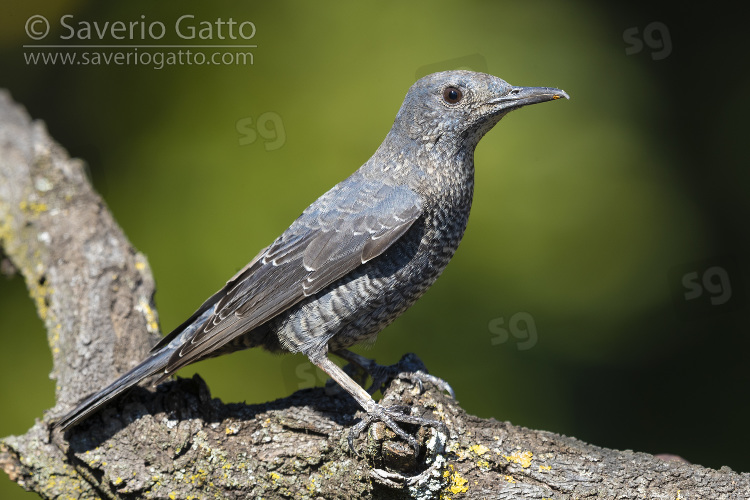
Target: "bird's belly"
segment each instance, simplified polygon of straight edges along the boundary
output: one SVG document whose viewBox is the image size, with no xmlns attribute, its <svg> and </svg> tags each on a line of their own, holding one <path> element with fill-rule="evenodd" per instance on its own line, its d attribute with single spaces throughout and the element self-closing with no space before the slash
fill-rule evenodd
<svg viewBox="0 0 750 500">
<path fill-rule="evenodd" d="M 347 348 L 355 344 L 373 339 L 378 333 L 416 301 L 431 283 L 416 287 L 400 281 L 397 276 L 376 276 L 363 272 L 352 276 L 345 281 L 329 288 L 314 296 L 305 300 L 272 323 L 272 328 L 276 333 L 283 348 L 290 351 L 310 354 Z"/>
<path fill-rule="evenodd" d="M 268 324 L 276 334 L 282 349 L 309 355 L 346 348 L 361 342 L 373 341 L 376 335 L 419 299 L 434 282 L 443 270 L 457 248 L 460 237 L 448 240 L 438 237 L 423 227 L 416 229 L 411 235 L 379 257 L 361 266 L 317 294 L 306 299 Z"/>
</svg>

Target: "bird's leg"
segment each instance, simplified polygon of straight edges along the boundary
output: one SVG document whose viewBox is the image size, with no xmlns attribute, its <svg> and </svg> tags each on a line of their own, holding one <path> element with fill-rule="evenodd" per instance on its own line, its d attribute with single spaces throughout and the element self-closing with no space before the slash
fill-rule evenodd
<svg viewBox="0 0 750 500">
<path fill-rule="evenodd" d="M 356 452 L 354 448 L 354 439 L 359 436 L 362 431 L 375 421 L 381 421 L 396 434 L 412 446 L 417 456 L 419 452 L 419 445 L 416 439 L 401 428 L 396 422 L 435 427 L 445 432 L 445 425 L 441 422 L 411 415 L 405 412 L 403 408 L 394 406 L 385 407 L 376 403 L 370 394 L 360 386 L 338 366 L 331 361 L 325 354 L 314 356 L 309 356 L 310 361 L 326 373 L 357 401 L 366 412 L 366 416 L 358 423 L 351 428 L 348 438 L 348 442 L 351 449 Z"/>
<path fill-rule="evenodd" d="M 455 399 L 455 393 L 447 382 L 435 376 L 428 374 L 422 363 L 412 354 L 405 354 L 397 364 L 387 366 L 377 364 L 375 361 L 348 350 L 344 349 L 332 352 L 351 364 L 360 368 L 372 377 L 372 383 L 367 392 L 371 395 L 378 391 L 388 380 L 397 378 L 410 381 L 418 385 L 421 391 L 423 382 L 429 382 L 449 393 L 451 397 Z"/>
</svg>

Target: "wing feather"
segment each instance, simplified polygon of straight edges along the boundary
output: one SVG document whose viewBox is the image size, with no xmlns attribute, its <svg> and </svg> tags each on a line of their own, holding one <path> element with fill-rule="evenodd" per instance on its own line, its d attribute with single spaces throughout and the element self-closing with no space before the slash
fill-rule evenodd
<svg viewBox="0 0 750 500">
<path fill-rule="evenodd" d="M 261 325 L 308 296 L 319 292 L 357 267 L 380 255 L 402 236 L 422 214 L 421 198 L 406 186 L 389 186 L 377 181 L 351 177 L 320 197 L 277 239 L 206 302 L 191 318 L 197 318 L 210 307 L 214 307 L 214 313 L 171 358 L 164 373 L 171 373 L 194 361 L 201 359 L 235 338 Z M 167 337 L 174 338 L 181 332 L 175 331 Z M 183 329 L 191 323 L 187 321 L 178 330 Z"/>
</svg>

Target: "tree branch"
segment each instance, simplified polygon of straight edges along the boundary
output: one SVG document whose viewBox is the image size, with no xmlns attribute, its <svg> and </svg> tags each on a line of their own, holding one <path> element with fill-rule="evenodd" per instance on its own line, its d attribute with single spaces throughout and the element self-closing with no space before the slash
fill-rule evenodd
<svg viewBox="0 0 750 500">
<path fill-rule="evenodd" d="M 84 175 L 81 161 L 69 159 L 66 152 L 49 138 L 42 123 L 32 121 L 6 92 L 0 92 L 0 243 L 5 254 L 24 277 L 31 296 L 46 327 L 57 385 L 55 406 L 23 436 L 10 436 L 0 440 L 0 465 L 14 481 L 45 498 L 249 498 L 356 498 L 362 496 L 452 498 L 738 498 L 750 495 L 750 474 L 738 474 L 725 467 L 718 471 L 640 453 L 606 450 L 567 437 L 467 415 L 454 401 L 432 386 L 420 393 L 413 385 L 396 379 L 385 390 L 384 404 L 410 404 L 446 422 L 451 432 L 444 449 L 432 431 L 422 433 L 423 452 L 416 462 L 407 448 L 379 424 L 370 428 L 362 457 L 350 453 L 345 439 L 358 408 L 348 396 L 321 388 L 301 390 L 286 398 L 261 405 L 227 404 L 212 398 L 201 378 L 171 380 L 154 390 L 136 389 L 64 436 L 51 432 L 51 421 L 84 395 L 106 384 L 145 356 L 158 337 L 158 321 L 153 301 L 154 284 L 146 258 L 132 247 Z M 427 468 L 428 472 L 407 483 L 394 470 L 411 477 Z"/>
</svg>

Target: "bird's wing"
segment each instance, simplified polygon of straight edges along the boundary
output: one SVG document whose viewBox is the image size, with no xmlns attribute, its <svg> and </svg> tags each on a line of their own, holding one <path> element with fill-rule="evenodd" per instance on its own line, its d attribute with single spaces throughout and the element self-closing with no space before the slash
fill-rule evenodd
<svg viewBox="0 0 750 500">
<path fill-rule="evenodd" d="M 380 255 L 404 234 L 422 213 L 421 198 L 408 187 L 385 185 L 379 182 L 360 178 L 355 182 L 344 182 L 336 186 L 316 201 L 280 236 L 203 305 L 191 318 L 197 318 L 210 307 L 214 307 L 214 312 L 202 326 L 173 355 L 165 371 L 168 374 L 209 354 L 233 339 L 261 325 L 306 297 L 316 293 L 362 264 Z M 179 335 L 188 325 L 188 320 L 159 344 L 163 345 Z"/>
</svg>

